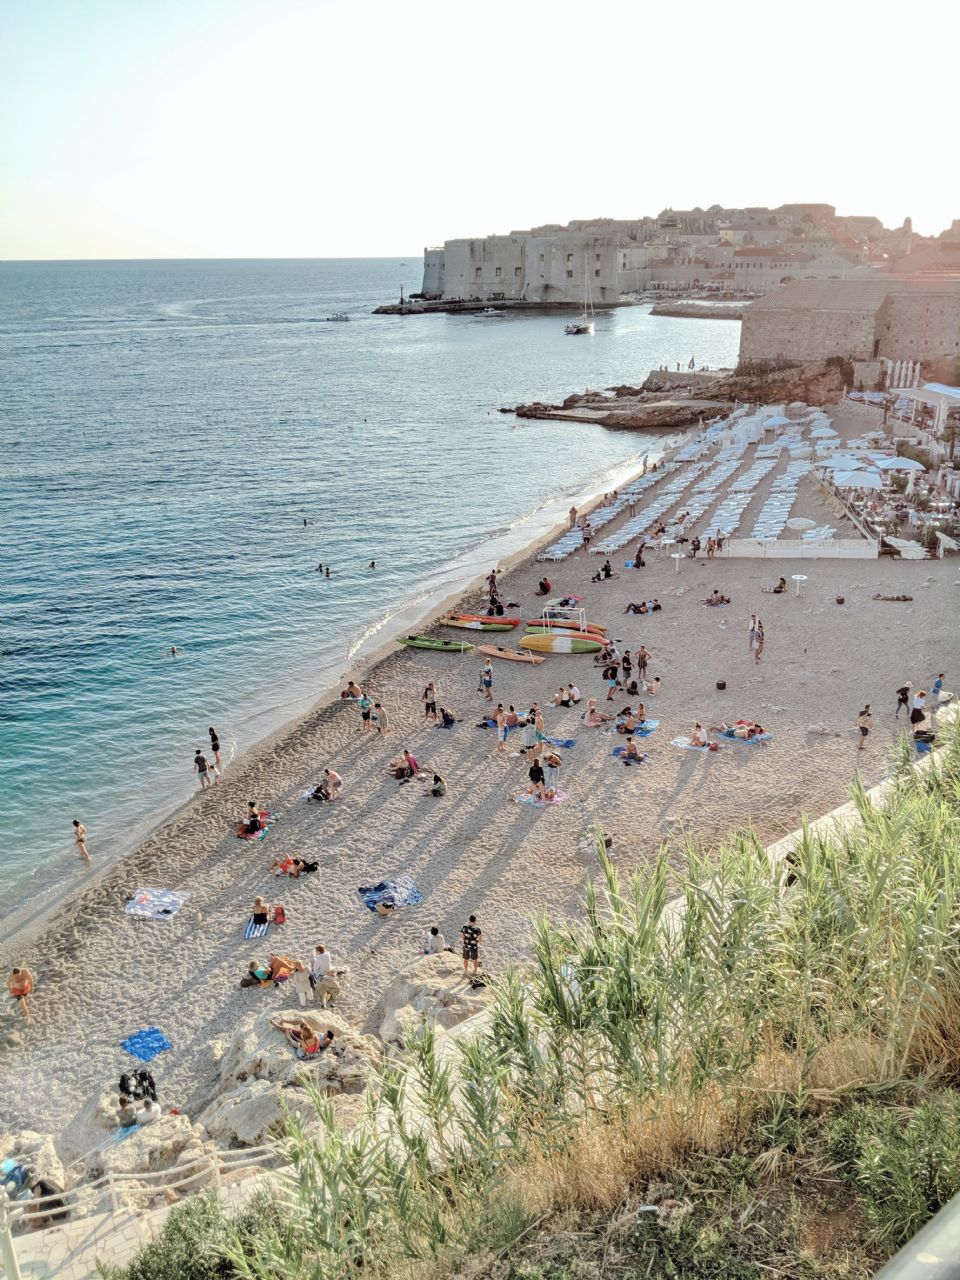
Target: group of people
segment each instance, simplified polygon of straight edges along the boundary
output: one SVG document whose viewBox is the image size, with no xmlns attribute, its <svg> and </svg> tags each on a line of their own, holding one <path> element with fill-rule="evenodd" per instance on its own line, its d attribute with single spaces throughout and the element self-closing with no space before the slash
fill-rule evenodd
<svg viewBox="0 0 960 1280">
<path fill-rule="evenodd" d="M 209 789 L 214 781 L 221 779 L 221 748 L 217 730 L 211 725 L 208 730 L 210 738 L 210 748 L 212 759 L 208 758 L 201 747 L 196 748 L 193 763 L 193 772 L 198 775 L 198 780 L 201 790 Z"/>
<path fill-rule="evenodd" d="M 335 967 L 331 954 L 323 944 L 316 944 L 309 968 L 303 962 L 284 955 L 271 954 L 266 962 L 250 959 L 246 973 L 239 979 L 241 988 L 274 986 L 278 988 L 287 985 L 297 995 L 301 1008 L 312 1002 L 318 1002 L 324 1006 L 332 1004 L 341 993 L 340 979 L 346 974 L 345 969 Z"/>
</svg>

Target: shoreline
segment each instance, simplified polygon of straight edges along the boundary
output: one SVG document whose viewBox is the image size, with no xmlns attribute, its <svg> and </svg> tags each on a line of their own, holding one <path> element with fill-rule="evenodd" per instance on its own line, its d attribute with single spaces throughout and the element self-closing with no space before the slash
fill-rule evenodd
<svg viewBox="0 0 960 1280">
<path fill-rule="evenodd" d="M 273 704 L 272 711 L 294 707 L 284 718 L 239 747 L 215 787 L 255 769 L 259 759 L 311 724 L 318 723 L 331 707 L 343 707 L 339 700 L 340 683 L 349 678 L 368 683 L 378 670 L 405 651 L 396 647 L 396 638 L 417 628 L 432 629 L 440 616 L 469 601 L 483 585 L 488 568 L 465 568 L 449 591 L 445 586 L 415 597 L 378 626 L 372 624 L 357 634 L 366 636 L 357 644 L 357 636 L 351 639 L 342 658 L 348 669 L 317 693 L 281 699 Z M 79 862 L 80 875 L 65 875 L 55 883 L 32 892 L 27 878 L 14 901 L 0 913 L 0 926 L 3 930 L 0 954 L 8 961 L 14 953 L 11 948 L 27 948 L 59 914 L 68 912 L 84 895 L 103 889 L 111 877 L 134 865 L 141 850 L 195 807 L 203 792 L 197 790 L 146 818 L 126 843 L 101 866 Z M 485 540 L 472 552 L 462 553 L 447 563 L 452 566 L 462 561 L 482 560 L 485 566 L 491 553 L 500 572 L 515 570 L 568 527 L 567 502 L 585 514 L 599 505 L 604 491 L 587 487 L 575 498 L 560 496 L 548 500 L 518 523 L 520 527 L 559 508 L 558 518 L 521 544 L 497 556 L 496 544 L 512 542 L 510 529 Z M 617 467 L 607 483 L 619 489 L 640 473 L 636 459 Z M 664 440 L 661 452 L 650 451 L 657 462 L 678 445 Z M 271 708 L 256 714 L 257 719 L 271 716 Z"/>
</svg>

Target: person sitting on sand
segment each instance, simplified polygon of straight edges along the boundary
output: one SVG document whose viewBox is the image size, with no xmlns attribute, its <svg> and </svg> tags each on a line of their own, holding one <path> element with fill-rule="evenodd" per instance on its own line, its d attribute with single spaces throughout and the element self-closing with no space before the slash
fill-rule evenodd
<svg viewBox="0 0 960 1280">
<path fill-rule="evenodd" d="M 590 699 L 584 717 L 584 722 L 587 727 L 599 727 L 613 718 L 611 715 L 600 712 L 597 708 L 596 699 Z"/>
<path fill-rule="evenodd" d="M 562 707 L 569 708 L 571 704 L 568 694 L 564 686 L 560 686 L 557 692 L 550 701 L 550 704 L 556 707 Z"/>
<path fill-rule="evenodd" d="M 295 859 L 289 855 L 285 855 L 274 860 L 270 865 L 269 869 L 274 871 L 274 875 L 282 875 L 293 874 L 294 870 Z"/>
<path fill-rule="evenodd" d="M 432 796 L 439 799 L 447 794 L 447 784 L 441 775 L 434 773 L 432 785 L 428 789 L 424 791 L 424 795 Z"/>
<path fill-rule="evenodd" d="M 640 761 L 641 755 L 636 738 L 631 737 L 628 742 L 623 758 L 624 762 L 628 764 Z"/>
<path fill-rule="evenodd" d="M 578 705 L 581 700 L 581 695 L 580 690 L 572 683 L 567 685 L 567 689 L 570 703 L 573 706 Z"/>
<path fill-rule="evenodd" d="M 263 898 L 258 896 L 255 900 L 251 918 L 254 925 L 259 926 L 268 925 L 270 916 L 269 909 Z"/>
<path fill-rule="evenodd" d="M 542 577 L 538 585 L 537 594 L 541 596 L 548 596 L 552 589 L 550 580 L 546 577 Z"/>
<path fill-rule="evenodd" d="M 392 897 L 388 897 L 376 903 L 375 907 L 376 913 L 382 917 L 391 916 L 395 914 L 397 910 L 397 905 Z"/>
<path fill-rule="evenodd" d="M 655 677 L 652 681 L 643 680 L 642 684 L 643 692 L 648 693 L 653 696 L 658 696 L 660 692 L 662 682 L 660 677 Z"/>
<path fill-rule="evenodd" d="M 604 562 L 601 570 L 603 579 L 606 580 L 619 576 L 612 569 L 609 559 L 608 557 Z"/>
<path fill-rule="evenodd" d="M 252 800 L 248 802 L 246 818 L 241 826 L 240 831 L 245 834 L 250 835 L 255 835 L 262 829 L 263 825 L 261 814 L 262 811 L 258 810 L 255 801 Z"/>
<path fill-rule="evenodd" d="M 786 592 L 787 588 L 787 582 L 785 577 L 781 576 L 776 586 L 771 588 L 767 587 L 761 587 L 762 592 L 770 594 L 781 594 Z"/>
<path fill-rule="evenodd" d="M 709 745 L 706 737 L 703 732 L 701 722 L 696 722 L 691 738 L 691 745 L 695 747 L 705 747 Z"/>
<path fill-rule="evenodd" d="M 339 799 L 343 788 L 343 779 L 337 772 L 329 768 L 324 768 L 323 777 L 317 789 L 320 794 L 318 798 L 330 802 Z"/>
<path fill-rule="evenodd" d="M 340 694 L 340 699 L 354 699 L 358 700 L 363 696 L 361 688 L 351 679 L 347 686 Z"/>
<path fill-rule="evenodd" d="M 401 755 L 390 762 L 386 769 L 387 774 L 401 781 L 407 781 L 416 776 L 420 767 L 414 756 L 408 749 L 404 748 Z"/>
<path fill-rule="evenodd" d="M 439 727 L 450 729 L 456 724 L 456 715 L 450 710 L 441 706 L 439 709 Z"/>
<path fill-rule="evenodd" d="M 333 1043 L 334 1033 L 331 1029 L 321 1039 L 309 1024 L 298 1019 L 288 1020 L 280 1017 L 270 1019 L 270 1025 L 281 1032 L 294 1048 L 297 1058 L 302 1060 L 312 1058 L 325 1051 Z"/>
<path fill-rule="evenodd" d="M 636 730 L 638 726 L 638 722 L 631 709 L 627 706 L 625 715 L 616 723 L 616 730 L 619 734 L 628 735 L 632 735 Z"/>
<path fill-rule="evenodd" d="M 731 603 L 731 598 L 720 593 L 716 587 L 710 596 L 703 602 L 707 605 L 716 607 Z"/>
</svg>

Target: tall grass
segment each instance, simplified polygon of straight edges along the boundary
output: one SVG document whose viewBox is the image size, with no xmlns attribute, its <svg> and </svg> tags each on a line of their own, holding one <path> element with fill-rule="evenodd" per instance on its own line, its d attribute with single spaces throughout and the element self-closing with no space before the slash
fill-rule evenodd
<svg viewBox="0 0 960 1280">
<path fill-rule="evenodd" d="M 793 884 L 747 832 L 714 851 L 685 848 L 685 872 L 676 872 L 667 851 L 624 884 L 599 844 L 599 871 L 580 919 L 554 923 L 545 913 L 536 923 L 531 967 L 505 975 L 486 1023 L 464 1044 L 425 1031 L 403 1059 L 386 1067 L 360 1126 L 345 1135 L 318 1098 L 319 1137 L 291 1118 L 285 1142 L 294 1172 L 282 1188 L 283 1212 L 230 1254 L 237 1274 L 251 1279 L 336 1280 L 347 1275 L 428 1277 L 448 1274 L 467 1253 L 488 1253 L 558 1208 L 615 1208 L 629 1187 L 699 1152 L 723 1152 L 770 1130 L 772 1145 L 795 1118 L 867 1089 L 881 1097 L 905 1079 L 949 1080 L 960 1058 L 960 731 L 952 729 L 939 762 L 918 775 L 903 749 L 885 803 L 874 806 L 859 786 L 853 792 L 861 824 L 826 836 L 804 831 L 793 858 Z"/>
</svg>

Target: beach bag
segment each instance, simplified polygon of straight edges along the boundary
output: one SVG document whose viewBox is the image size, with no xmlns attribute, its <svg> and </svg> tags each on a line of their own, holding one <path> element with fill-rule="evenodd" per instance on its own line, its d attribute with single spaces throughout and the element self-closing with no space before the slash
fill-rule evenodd
<svg viewBox="0 0 960 1280">
<path fill-rule="evenodd" d="M 726 682 L 722 680 L 716 682 L 716 688 L 721 691 L 726 690 Z"/>
</svg>

